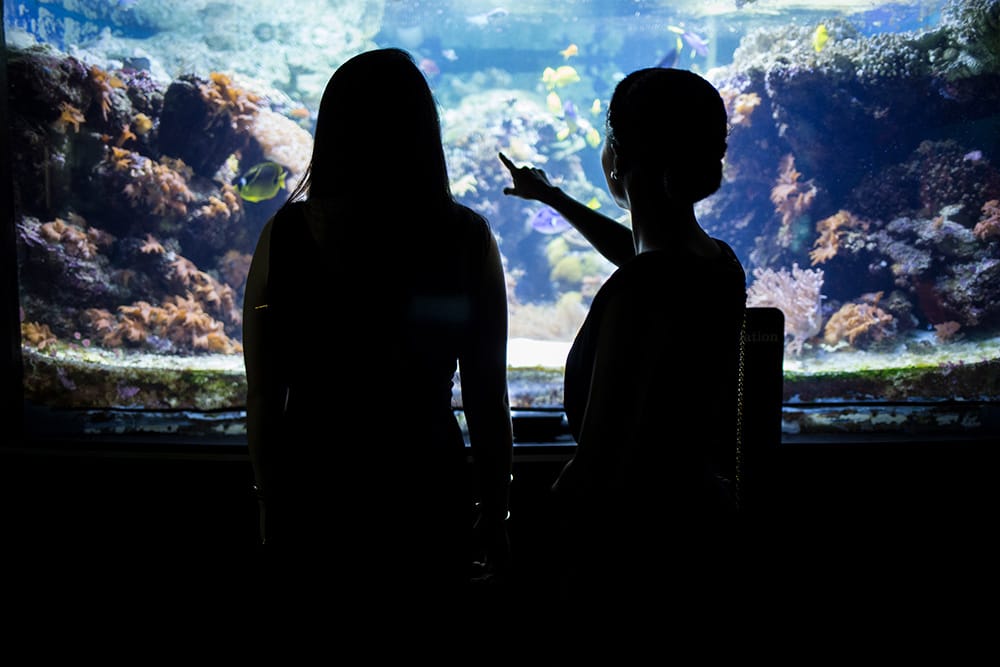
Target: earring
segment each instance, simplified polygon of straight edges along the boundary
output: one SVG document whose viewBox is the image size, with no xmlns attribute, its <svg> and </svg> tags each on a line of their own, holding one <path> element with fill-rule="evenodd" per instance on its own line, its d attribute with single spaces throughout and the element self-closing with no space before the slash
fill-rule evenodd
<svg viewBox="0 0 1000 667">
<path fill-rule="evenodd" d="M 618 180 L 618 176 L 616 171 L 614 170 L 613 169 L 610 173 L 610 176 L 612 180 Z"/>
</svg>

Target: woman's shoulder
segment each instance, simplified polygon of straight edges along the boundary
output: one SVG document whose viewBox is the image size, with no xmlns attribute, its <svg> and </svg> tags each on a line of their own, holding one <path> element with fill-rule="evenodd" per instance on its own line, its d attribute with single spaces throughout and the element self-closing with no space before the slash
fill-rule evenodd
<svg viewBox="0 0 1000 667">
<path fill-rule="evenodd" d="M 455 203 L 453 210 L 452 221 L 453 227 L 458 233 L 457 237 L 467 240 L 465 245 L 473 247 L 485 247 L 495 240 L 489 220 L 482 214 L 463 204 Z"/>
</svg>

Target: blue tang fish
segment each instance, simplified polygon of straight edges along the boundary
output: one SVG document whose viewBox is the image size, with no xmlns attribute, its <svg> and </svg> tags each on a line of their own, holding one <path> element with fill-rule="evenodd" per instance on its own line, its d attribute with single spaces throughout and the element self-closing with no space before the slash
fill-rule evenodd
<svg viewBox="0 0 1000 667">
<path fill-rule="evenodd" d="M 569 229 L 573 226 L 553 209 L 546 206 L 534 213 L 530 221 L 533 228 L 537 231 L 544 234 L 557 234 Z"/>
</svg>

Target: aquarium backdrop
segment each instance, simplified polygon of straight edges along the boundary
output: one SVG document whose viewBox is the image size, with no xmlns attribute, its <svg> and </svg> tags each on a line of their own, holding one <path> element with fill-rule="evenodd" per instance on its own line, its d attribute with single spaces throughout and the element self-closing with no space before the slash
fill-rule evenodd
<svg viewBox="0 0 1000 667">
<path fill-rule="evenodd" d="M 503 254 L 510 296 L 510 398 L 518 411 L 560 410 L 564 355 L 597 290 L 613 269 L 558 214 L 538 204 L 502 194 L 510 179 L 496 153 L 543 168 L 566 191 L 595 209 L 629 223 L 607 193 L 599 161 L 607 102 L 616 82 L 636 67 L 680 67 L 703 75 L 721 90 L 732 126 L 722 189 L 696 208 L 706 230 L 732 245 L 747 270 L 749 305 L 776 306 L 785 313 L 785 433 L 976 431 L 987 426 L 1000 386 L 1000 0 L 962 2 L 569 0 L 324 0 L 5 0 L 3 4 L 26 429 L 96 433 L 240 433 L 246 393 L 241 344 L 241 310 L 245 278 L 259 231 L 303 175 L 309 161 L 315 117 L 324 85 L 339 63 L 364 50 L 394 45 L 412 52 L 439 101 L 453 194 L 489 219 Z M 320 311 L 301 314 L 301 364 L 323 353 L 325 320 Z"/>
</svg>

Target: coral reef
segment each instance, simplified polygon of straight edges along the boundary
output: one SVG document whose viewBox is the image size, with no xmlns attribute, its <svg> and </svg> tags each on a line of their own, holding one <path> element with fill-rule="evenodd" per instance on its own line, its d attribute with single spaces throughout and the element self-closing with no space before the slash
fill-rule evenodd
<svg viewBox="0 0 1000 667">
<path fill-rule="evenodd" d="M 781 224 L 777 236 L 778 243 L 786 247 L 791 243 L 793 223 L 805 214 L 809 209 L 815 197 L 817 189 L 812 180 L 804 182 L 798 182 L 801 175 L 795 168 L 794 155 L 788 154 L 783 157 L 779 165 L 777 181 L 771 190 L 770 197 L 772 202 L 775 206 L 775 212 L 781 215 Z"/>
<path fill-rule="evenodd" d="M 800 355 L 804 344 L 819 333 L 823 324 L 822 303 L 823 296 L 821 292 L 824 276 L 822 269 L 801 269 L 794 263 L 790 271 L 783 269 L 778 271 L 768 268 L 758 268 L 753 271 L 753 281 L 747 289 L 747 307 L 778 307 L 785 316 L 786 353 L 793 355 Z"/>
<path fill-rule="evenodd" d="M 1000 200 L 992 199 L 983 204 L 981 210 L 983 217 L 978 221 L 973 230 L 974 235 L 981 240 L 987 240 L 1000 238 Z"/>
<path fill-rule="evenodd" d="M 849 211 L 842 209 L 833 215 L 819 221 L 816 225 L 819 236 L 814 243 L 813 249 L 810 253 L 811 264 L 814 265 L 828 261 L 834 257 L 841 245 L 841 241 L 849 230 L 859 230 L 862 234 L 868 230 L 869 224 L 853 215 Z"/>
<path fill-rule="evenodd" d="M 851 346 L 859 346 L 868 341 L 879 341 L 895 334 L 894 317 L 877 305 L 883 294 L 879 292 L 863 297 L 863 301 L 844 304 L 828 319 L 824 327 L 823 340 L 828 346 L 835 346 L 844 342 Z"/>
</svg>

